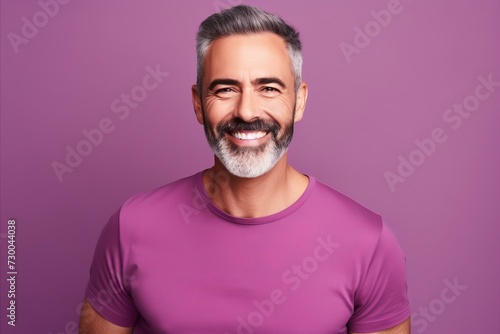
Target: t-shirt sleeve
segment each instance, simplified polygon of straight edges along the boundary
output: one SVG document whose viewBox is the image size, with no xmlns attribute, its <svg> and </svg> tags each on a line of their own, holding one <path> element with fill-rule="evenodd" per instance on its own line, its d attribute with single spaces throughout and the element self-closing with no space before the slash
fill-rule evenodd
<svg viewBox="0 0 500 334">
<path fill-rule="evenodd" d="M 387 226 L 383 223 L 379 239 L 375 248 L 369 265 L 364 278 L 361 282 L 358 290 L 356 291 L 354 303 L 354 313 L 348 324 L 348 328 L 354 332 L 365 333 L 378 331 L 390 328 L 404 322 L 411 314 L 407 292 L 406 267 L 406 259 L 394 235 Z"/>
<path fill-rule="evenodd" d="M 129 287 L 131 278 L 127 275 L 124 267 L 120 234 L 119 211 L 110 218 L 110 219 L 102 231 L 96 247 L 92 264 L 90 270 L 90 276 L 85 295 L 86 299 L 94 308 L 98 313 L 111 322 L 119 326 L 126 327 L 133 327 L 136 322 L 138 316 L 138 312 L 133 302 Z"/>
</svg>

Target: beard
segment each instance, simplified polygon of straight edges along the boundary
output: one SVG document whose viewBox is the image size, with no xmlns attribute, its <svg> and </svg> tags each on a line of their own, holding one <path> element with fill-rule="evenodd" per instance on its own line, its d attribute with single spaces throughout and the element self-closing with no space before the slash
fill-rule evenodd
<svg viewBox="0 0 500 334">
<path fill-rule="evenodd" d="M 291 122 L 286 125 L 280 133 L 281 128 L 277 122 L 273 120 L 258 120 L 251 122 L 245 122 L 239 118 L 235 118 L 229 121 L 221 123 L 216 127 L 216 134 L 206 120 L 204 122 L 204 129 L 207 140 L 214 153 L 230 173 L 236 176 L 244 178 L 255 178 L 264 174 L 271 170 L 286 152 L 293 136 L 294 125 L 293 116 Z M 262 131 L 270 134 L 271 138 L 261 145 L 253 147 L 243 146 L 239 146 L 226 137 L 237 131 Z"/>
</svg>

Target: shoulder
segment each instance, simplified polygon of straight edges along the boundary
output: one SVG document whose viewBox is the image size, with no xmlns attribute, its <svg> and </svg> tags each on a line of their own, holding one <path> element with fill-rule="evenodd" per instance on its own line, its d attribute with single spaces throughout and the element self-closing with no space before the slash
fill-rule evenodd
<svg viewBox="0 0 500 334">
<path fill-rule="evenodd" d="M 180 179 L 152 190 L 139 193 L 133 196 L 123 203 L 120 209 L 119 216 L 119 224 L 122 232 L 135 233 L 147 227 L 152 227 L 168 220 L 177 219 L 179 214 L 179 207 L 184 203 L 192 202 L 196 185 L 197 174 Z"/>
<path fill-rule="evenodd" d="M 374 237 L 378 236 L 381 232 L 383 227 L 382 217 L 378 214 L 374 212 L 348 196 L 316 179 L 314 189 L 310 199 L 311 205 L 317 210 L 327 216 L 333 217 L 336 225 L 352 230 L 357 233 L 363 232 L 363 235 L 370 235 Z"/>
<path fill-rule="evenodd" d="M 360 261 L 368 264 L 370 260 L 375 253 L 381 253 L 385 254 L 393 252 L 400 254 L 401 250 L 398 242 L 394 234 L 381 215 L 369 209 L 348 196 L 333 188 L 317 180 L 308 202 L 308 208 L 306 214 L 315 218 L 315 224 L 319 225 L 324 233 L 331 233 L 335 238 L 337 243 L 342 243 L 345 251 L 353 256 L 357 257 L 356 261 Z"/>
<path fill-rule="evenodd" d="M 193 192 L 196 182 L 197 174 L 196 174 L 175 181 L 152 190 L 141 192 L 131 197 L 126 201 L 124 203 L 121 208 L 120 218 L 138 214 L 146 214 L 150 212 L 155 212 L 155 210 L 163 210 L 175 205 L 175 203 L 185 201 L 193 196 Z"/>
<path fill-rule="evenodd" d="M 146 207 L 153 207 L 156 205 L 161 205 L 165 203 L 165 201 L 173 197 L 178 198 L 191 194 L 195 185 L 197 174 L 196 174 L 172 182 L 152 190 L 141 192 L 129 198 L 122 206 L 122 211 L 128 211 L 140 209 L 142 210 Z"/>
</svg>

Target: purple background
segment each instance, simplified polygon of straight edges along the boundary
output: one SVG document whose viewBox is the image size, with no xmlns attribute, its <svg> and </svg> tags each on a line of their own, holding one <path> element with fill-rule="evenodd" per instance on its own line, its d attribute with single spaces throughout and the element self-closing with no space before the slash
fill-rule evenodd
<svg viewBox="0 0 500 334">
<path fill-rule="evenodd" d="M 300 30 L 304 46 L 304 80 L 309 83 L 310 94 L 304 119 L 297 125 L 289 156 L 292 164 L 304 173 L 311 174 L 386 217 L 407 255 L 410 299 L 415 314 L 414 333 L 497 333 L 500 304 L 499 235 L 500 161 L 500 86 L 455 130 L 443 118 L 445 111 L 474 93 L 480 75 L 500 82 L 500 1 L 447 1 L 401 0 L 398 14 L 393 15 L 390 23 L 379 31 L 373 30 L 370 44 L 347 60 L 339 45 L 343 42 L 354 45 L 355 27 L 363 28 L 374 19 L 370 12 L 387 8 L 389 1 L 275 1 L 247 0 L 247 4 L 256 5 L 280 15 Z M 138 192 L 156 187 L 212 165 L 212 155 L 192 111 L 190 87 L 195 81 L 194 37 L 199 23 L 222 3 L 237 4 L 238 0 L 204 1 L 74 1 L 61 5 L 58 12 L 15 52 L 8 33 L 22 34 L 23 16 L 31 20 L 41 8 L 37 1 L 1 0 L 1 306 L 0 317 L 2 333 L 72 333 L 87 280 L 93 250 L 102 226 L 125 199 Z M 109 118 L 115 127 L 71 173 L 65 173 L 60 183 L 51 165 L 55 161 L 65 164 L 66 146 L 74 148 L 85 138 L 81 131 L 95 129 L 103 118 Z M 383 175 L 387 171 L 397 173 L 399 154 L 407 159 L 417 147 L 414 141 L 429 138 L 434 128 L 442 128 L 447 137 L 403 183 L 397 183 L 392 192 Z M 9 218 L 17 219 L 17 327 L 6 326 L 6 227 Z M 147 67 L 157 67 L 170 74 L 122 121 L 110 108 L 113 101 L 142 83 Z M 451 304 L 440 301 L 445 280 L 455 280 L 468 287 Z M 427 320 L 420 312 L 430 306 L 436 314 Z"/>
</svg>

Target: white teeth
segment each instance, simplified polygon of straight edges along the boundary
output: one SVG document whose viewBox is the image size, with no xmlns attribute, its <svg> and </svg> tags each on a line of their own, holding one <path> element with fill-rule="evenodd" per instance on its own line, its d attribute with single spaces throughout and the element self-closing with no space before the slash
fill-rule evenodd
<svg viewBox="0 0 500 334">
<path fill-rule="evenodd" d="M 258 131 L 256 132 L 233 132 L 232 135 L 236 138 L 242 140 L 249 140 L 258 139 L 264 137 L 266 134 L 267 133 L 262 131 Z"/>
</svg>

